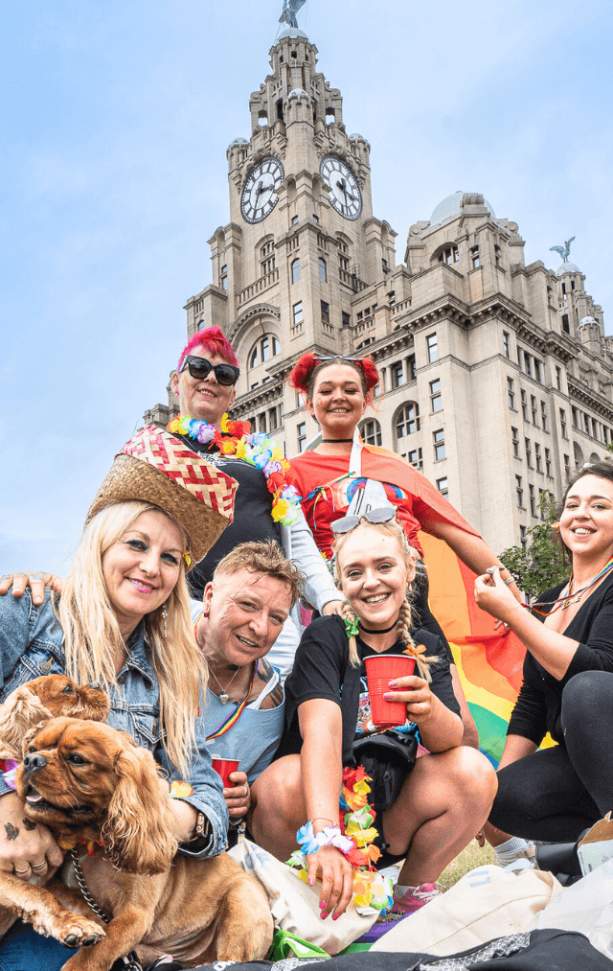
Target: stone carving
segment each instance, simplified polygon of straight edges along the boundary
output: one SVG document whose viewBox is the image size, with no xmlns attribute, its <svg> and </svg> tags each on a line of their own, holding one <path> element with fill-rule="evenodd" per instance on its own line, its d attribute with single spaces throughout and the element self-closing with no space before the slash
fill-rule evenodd
<svg viewBox="0 0 613 971">
<path fill-rule="evenodd" d="M 289 27 L 298 29 L 298 24 L 296 14 L 307 0 L 284 0 L 282 13 L 279 18 L 279 22 L 288 24 Z"/>
</svg>

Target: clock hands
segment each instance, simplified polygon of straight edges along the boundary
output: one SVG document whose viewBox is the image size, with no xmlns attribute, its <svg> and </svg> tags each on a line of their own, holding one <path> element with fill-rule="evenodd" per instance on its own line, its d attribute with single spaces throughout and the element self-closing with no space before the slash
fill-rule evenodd
<svg viewBox="0 0 613 971">
<path fill-rule="evenodd" d="M 337 180 L 336 184 L 337 188 L 341 189 L 345 197 L 345 200 L 351 199 L 352 201 L 356 201 L 356 196 L 349 192 L 348 192 L 345 179 L 340 179 L 342 180 Z"/>
</svg>

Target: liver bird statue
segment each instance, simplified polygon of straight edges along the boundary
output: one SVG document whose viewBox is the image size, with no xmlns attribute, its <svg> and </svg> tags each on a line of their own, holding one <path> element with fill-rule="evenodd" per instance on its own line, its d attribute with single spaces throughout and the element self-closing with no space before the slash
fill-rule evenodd
<svg viewBox="0 0 613 971">
<path fill-rule="evenodd" d="M 563 246 L 558 246 L 560 245 L 549 247 L 550 251 L 557 252 L 560 256 L 563 262 L 567 262 L 570 254 L 571 246 L 576 237 L 573 236 L 569 239 L 565 241 Z"/>
<path fill-rule="evenodd" d="M 279 23 L 286 23 L 293 28 L 298 28 L 298 24 L 296 14 L 307 0 L 284 0 L 282 13 L 279 18 Z"/>
</svg>

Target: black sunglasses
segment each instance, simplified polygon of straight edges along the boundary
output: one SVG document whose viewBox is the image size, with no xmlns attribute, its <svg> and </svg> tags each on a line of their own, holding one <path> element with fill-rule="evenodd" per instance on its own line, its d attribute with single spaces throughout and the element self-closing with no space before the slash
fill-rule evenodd
<svg viewBox="0 0 613 971">
<path fill-rule="evenodd" d="M 361 522 L 365 521 L 370 524 L 380 524 L 390 522 L 395 519 L 396 509 L 393 505 L 369 509 L 359 516 L 355 515 L 348 515 L 338 519 L 330 524 L 333 532 L 338 535 L 347 533 L 358 527 Z"/>
<path fill-rule="evenodd" d="M 241 370 L 237 367 L 228 363 L 222 363 L 214 365 L 207 359 L 202 357 L 197 356 L 187 355 L 183 364 L 180 369 L 180 374 L 187 368 L 191 376 L 198 380 L 205 379 L 213 370 L 217 383 L 223 386 L 234 386 L 238 380 Z"/>
</svg>

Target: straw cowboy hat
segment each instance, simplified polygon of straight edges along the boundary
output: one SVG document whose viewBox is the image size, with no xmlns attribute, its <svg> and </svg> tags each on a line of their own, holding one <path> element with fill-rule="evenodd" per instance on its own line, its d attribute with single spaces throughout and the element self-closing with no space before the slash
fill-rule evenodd
<svg viewBox="0 0 613 971">
<path fill-rule="evenodd" d="M 101 510 L 114 503 L 135 500 L 147 502 L 158 507 L 181 526 L 188 538 L 190 555 L 195 562 L 201 560 L 233 519 L 234 500 L 238 482 L 206 461 L 202 455 L 191 450 L 180 440 L 162 428 L 155 425 L 147 425 L 138 431 L 121 449 L 101 485 L 87 515 L 86 523 Z"/>
</svg>

